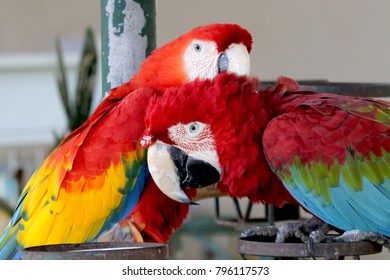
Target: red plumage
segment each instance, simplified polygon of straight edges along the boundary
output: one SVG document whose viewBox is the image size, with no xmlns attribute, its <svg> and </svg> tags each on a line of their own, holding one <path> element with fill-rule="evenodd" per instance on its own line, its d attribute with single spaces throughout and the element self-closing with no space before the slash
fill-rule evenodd
<svg viewBox="0 0 390 280">
<path fill-rule="evenodd" d="M 63 187 L 69 191 L 76 186 L 72 183 L 83 177 L 87 179 L 99 176 L 109 168 L 111 164 L 118 165 L 122 160 L 122 155 L 130 151 L 136 150 L 136 142 L 133 141 L 140 138 L 144 129 L 143 117 L 150 98 L 155 92 L 149 89 L 140 89 L 129 97 L 123 99 L 114 105 L 114 103 L 109 103 L 113 106 L 109 109 L 105 106 L 103 112 L 99 111 L 104 107 L 100 107 L 82 127 L 73 132 L 63 141 L 61 145 L 67 145 L 71 143 L 74 147 L 78 147 L 77 141 L 82 141 L 82 149 L 78 149 L 77 154 L 72 163 L 72 172 L 68 172 L 64 179 Z M 128 128 L 128 123 L 131 123 L 131 129 Z M 99 188 L 100 187 L 97 183 L 94 187 Z M 104 117 L 104 121 L 101 121 Z"/>
<path fill-rule="evenodd" d="M 151 88 L 156 91 L 156 95 L 165 95 L 165 89 L 180 86 L 188 82 L 187 78 L 184 72 L 183 57 L 185 49 L 191 41 L 195 39 L 212 41 L 216 43 L 219 51 L 224 51 L 231 43 L 243 43 L 247 48 L 248 52 L 251 52 L 252 39 L 251 34 L 246 30 L 236 24 L 211 24 L 198 27 L 157 49 L 149 56 L 141 66 L 139 71 L 129 82 L 111 90 L 110 94 L 101 104 L 87 122 L 92 122 L 111 108 L 115 106 L 127 95 L 131 93 L 138 88 Z M 146 184 L 144 190 L 136 207 L 121 224 L 126 227 L 125 221 L 132 221 L 137 227 L 145 241 L 167 242 L 172 233 L 184 220 L 188 213 L 189 205 L 176 202 L 165 196 L 155 185 L 153 180 L 149 179 Z M 195 195 L 194 191 L 188 190 L 188 194 L 191 198 Z M 162 119 L 165 115 L 160 112 Z"/>
<path fill-rule="evenodd" d="M 251 34 L 245 29 L 236 24 L 211 24 L 198 27 L 183 35 L 163 46 L 155 50 L 140 67 L 140 71 L 134 75 L 130 82 L 126 83 L 118 88 L 112 90 L 110 94 L 110 99 L 115 98 L 121 98 L 129 92 L 139 87 L 150 87 L 159 90 L 163 90 L 169 87 L 179 86 L 188 81 L 184 73 L 183 60 L 185 49 L 193 39 L 211 41 L 216 43 L 219 52 L 224 51 L 231 43 L 242 43 L 247 47 L 248 53 L 251 51 L 252 39 Z"/>
<path fill-rule="evenodd" d="M 150 177 L 137 205 L 125 220 L 130 221 L 135 225 L 142 235 L 143 241 L 148 242 L 155 242 L 166 243 L 172 235 L 173 231 L 180 227 L 187 215 L 189 210 L 189 204 L 179 203 L 171 199 L 162 193 Z M 194 197 L 196 193 L 195 189 L 184 190 L 190 199 Z"/>
<path fill-rule="evenodd" d="M 381 147 L 390 152 L 390 136 L 383 133 L 388 129 L 384 124 L 390 125 L 390 121 L 384 117 L 380 118 L 381 111 L 388 111 L 389 104 L 384 101 L 367 98 L 354 97 L 300 90 L 295 81 L 282 76 L 277 87 L 270 87 L 264 91 L 268 93 L 272 92 L 270 100 L 275 114 L 277 118 L 268 125 L 268 131 L 273 133 L 268 134 L 265 143 L 265 149 L 272 147 L 273 150 L 278 149 L 277 158 L 270 158 L 278 169 L 284 164 L 292 164 L 294 156 L 300 155 L 300 160 L 304 163 L 312 161 L 317 162 L 321 161 L 332 166 L 336 159 L 339 164 L 343 164 L 346 156 L 345 149 L 349 146 L 368 158 L 371 151 L 378 156 L 382 155 Z"/>
<path fill-rule="evenodd" d="M 184 66 L 184 52 L 193 40 L 213 40 L 220 52 L 233 43 L 244 43 L 250 52 L 251 38 L 248 32 L 236 25 L 218 24 L 197 28 L 155 51 L 145 62 L 138 73 L 128 82 L 112 90 L 86 122 L 67 136 L 62 142 L 48 157 L 33 175 L 24 189 L 11 222 L 0 239 L 0 258 L 14 257 L 24 247 L 61 243 L 78 243 L 92 240 L 128 213 L 137 201 L 146 179 L 146 150 L 140 145 L 141 135 L 144 130 L 144 117 L 151 95 L 163 95 L 166 88 L 179 86 L 193 79 L 185 72 L 192 70 Z M 145 225 L 143 229 L 145 235 L 164 243 L 176 227 L 183 221 L 188 211 L 188 205 L 183 205 L 169 200 L 161 193 L 157 192 L 151 179 L 149 180 L 139 206 L 133 212 L 136 221 Z M 220 66 L 214 63 L 209 69 L 202 69 L 195 75 L 211 77 L 208 73 L 217 74 Z M 214 50 L 214 56 L 210 58 L 212 63 L 218 60 L 219 53 Z M 159 199 L 159 203 L 154 202 Z"/>
<path fill-rule="evenodd" d="M 167 90 L 162 98 L 155 98 L 155 103 L 147 113 L 146 120 L 147 133 L 167 144 L 174 144 L 168 135 L 167 128 L 179 123 L 189 123 L 193 121 L 199 121 L 210 125 L 216 145 L 220 164 L 223 169 L 222 180 L 217 186 L 221 191 L 235 197 L 247 197 L 254 202 L 263 202 L 280 206 L 287 202 L 295 202 L 269 167 L 266 161 L 261 146 L 262 131 L 274 114 L 265 97 L 257 93 L 258 84 L 257 80 L 228 74 L 220 74 L 212 81 L 196 81 L 185 85 L 177 89 Z"/>
<path fill-rule="evenodd" d="M 348 231 L 347 236 L 353 236 L 355 240 L 365 240 L 369 236 L 361 232 L 378 235 L 380 240 L 390 235 L 389 179 L 390 175 L 390 102 L 382 100 L 300 90 L 294 81 L 283 78 L 276 87 L 270 87 L 264 92 L 273 93 L 270 100 L 275 116 L 266 127 L 262 141 L 268 162 L 272 169 L 281 179 L 286 187 L 305 209 L 328 224 L 338 229 Z M 350 239 L 342 235 L 339 239 L 347 241 Z"/>
</svg>

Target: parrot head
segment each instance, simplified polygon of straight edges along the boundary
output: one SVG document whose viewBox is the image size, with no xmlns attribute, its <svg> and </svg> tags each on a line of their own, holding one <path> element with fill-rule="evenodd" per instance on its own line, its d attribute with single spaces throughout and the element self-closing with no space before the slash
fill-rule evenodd
<svg viewBox="0 0 390 280">
<path fill-rule="evenodd" d="M 180 202 L 191 203 L 182 188 L 196 188 L 208 186 L 218 182 L 230 186 L 236 184 L 240 178 L 240 174 L 246 173 L 247 177 L 256 177 L 256 160 L 259 156 L 260 151 L 259 142 L 261 130 L 258 120 L 264 117 L 264 109 L 259 106 L 257 89 L 259 81 L 246 77 L 238 77 L 237 75 L 224 73 L 219 75 L 214 80 L 196 80 L 179 87 L 170 88 L 163 95 L 152 100 L 146 114 L 145 121 L 146 128 L 141 144 L 148 149 L 148 166 L 151 174 L 158 187 L 169 197 Z"/>
<path fill-rule="evenodd" d="M 141 66 L 139 72 L 132 78 L 131 83 L 134 87 L 144 86 L 155 88 L 164 88 L 172 86 L 178 86 L 196 79 L 211 79 L 221 72 L 234 73 L 241 75 L 249 75 L 250 71 L 250 63 L 249 54 L 251 50 L 252 40 L 251 34 L 248 31 L 236 24 L 212 24 L 204 26 L 200 26 L 157 49 L 147 58 Z"/>
</svg>

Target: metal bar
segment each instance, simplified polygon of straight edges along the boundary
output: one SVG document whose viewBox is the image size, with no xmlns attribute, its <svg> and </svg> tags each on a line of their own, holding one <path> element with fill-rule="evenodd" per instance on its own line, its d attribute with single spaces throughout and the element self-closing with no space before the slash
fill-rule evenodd
<svg viewBox="0 0 390 280">
<path fill-rule="evenodd" d="M 168 259 L 168 246 L 164 244 L 158 243 L 116 242 L 108 242 L 94 243 L 75 244 L 64 244 L 40 246 L 27 248 L 22 251 L 22 259 L 29 260 L 126 260 L 135 260 Z"/>
<path fill-rule="evenodd" d="M 145 59 L 156 47 L 156 4 L 155 0 L 101 0 L 101 26 L 102 52 L 101 56 L 102 64 L 102 86 L 103 98 L 113 88 L 126 82 L 138 71 L 141 64 Z"/>
<path fill-rule="evenodd" d="M 313 246 L 313 252 L 309 252 L 307 244 L 302 242 L 296 238 L 293 238 L 285 243 L 276 243 L 274 238 L 270 237 L 259 237 L 240 238 L 237 245 L 238 251 L 244 257 L 248 255 L 257 256 L 285 257 L 306 258 L 321 257 L 327 259 L 335 259 L 347 256 L 359 256 L 363 255 L 376 254 L 382 251 L 382 245 L 372 242 L 367 241 L 353 242 L 337 242 L 315 243 Z"/>
<path fill-rule="evenodd" d="M 299 86 L 300 84 L 301 89 L 326 93 L 333 93 L 343 95 L 353 96 L 368 97 L 372 97 L 381 98 L 390 96 L 390 84 L 382 83 L 357 83 L 335 82 L 329 82 L 325 80 L 315 80 L 311 81 L 307 80 L 298 81 Z M 263 89 L 270 86 L 275 86 L 277 83 L 274 81 L 265 81 L 261 83 L 260 88 Z"/>
<path fill-rule="evenodd" d="M 215 200 L 215 208 L 216 218 L 217 220 L 220 219 L 220 210 L 219 197 L 216 197 Z"/>
<path fill-rule="evenodd" d="M 244 222 L 248 222 L 250 220 L 250 216 L 252 211 L 253 205 L 253 203 L 249 202 L 248 203 L 245 214 L 244 221 Z"/>
<path fill-rule="evenodd" d="M 241 222 L 243 218 L 242 212 L 237 198 L 233 197 L 233 200 L 232 198 L 235 208 L 235 209 L 237 213 L 238 221 L 240 221 Z"/>
<path fill-rule="evenodd" d="M 267 205 L 267 220 L 269 225 L 273 225 L 275 221 L 274 216 L 275 218 L 274 213 L 274 206 L 272 205 Z"/>
</svg>

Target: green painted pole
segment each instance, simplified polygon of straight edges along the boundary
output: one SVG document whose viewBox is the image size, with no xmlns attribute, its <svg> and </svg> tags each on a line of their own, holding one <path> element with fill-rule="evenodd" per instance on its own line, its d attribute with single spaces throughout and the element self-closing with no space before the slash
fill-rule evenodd
<svg viewBox="0 0 390 280">
<path fill-rule="evenodd" d="M 138 71 L 141 64 L 145 59 L 156 47 L 156 0 L 101 0 L 101 27 L 102 53 L 101 57 L 102 65 L 102 86 L 103 98 L 113 88 L 126 82 Z"/>
</svg>

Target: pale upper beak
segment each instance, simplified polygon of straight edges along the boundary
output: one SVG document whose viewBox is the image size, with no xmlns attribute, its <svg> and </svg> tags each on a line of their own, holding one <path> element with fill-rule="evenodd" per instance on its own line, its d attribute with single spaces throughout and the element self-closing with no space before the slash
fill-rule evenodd
<svg viewBox="0 0 390 280">
<path fill-rule="evenodd" d="M 196 156 L 187 154 L 186 152 L 174 146 L 166 144 L 160 141 L 158 141 L 148 148 L 148 155 L 147 157 L 149 170 L 155 183 L 165 195 L 176 201 L 180 202 L 193 204 L 193 202 L 188 198 L 183 189 L 188 187 L 195 188 L 205 187 L 219 182 L 221 177 L 221 172 L 219 166 L 215 166 L 207 160 L 207 156 L 203 159 L 198 153 Z"/>
<path fill-rule="evenodd" d="M 238 44 L 234 43 L 229 46 L 225 51 L 221 53 L 218 59 L 218 72 L 221 73 L 221 72 L 234 73 L 239 76 L 250 75 L 250 57 L 247 48 L 242 44 Z"/>
</svg>

